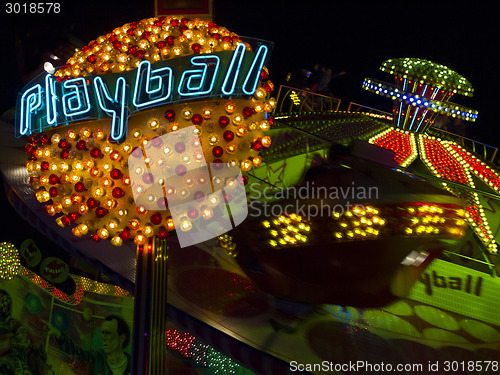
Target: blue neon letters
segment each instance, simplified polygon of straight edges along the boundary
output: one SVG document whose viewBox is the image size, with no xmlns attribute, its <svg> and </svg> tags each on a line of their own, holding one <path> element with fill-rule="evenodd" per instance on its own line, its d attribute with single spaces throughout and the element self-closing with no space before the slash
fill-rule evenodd
<svg viewBox="0 0 500 375">
<path fill-rule="evenodd" d="M 120 141 L 126 138 L 126 120 L 128 116 L 127 103 L 127 91 L 128 86 L 126 81 L 123 77 L 117 78 L 114 99 L 110 95 L 101 77 L 97 77 L 94 81 L 99 107 L 110 116 L 112 116 L 111 133 L 111 138 L 116 141 Z"/>
<path fill-rule="evenodd" d="M 188 70 L 183 73 L 179 85 L 178 90 L 179 96 L 196 96 L 209 94 L 213 89 L 218 70 L 219 68 L 220 60 L 217 56 L 209 55 L 204 56 L 196 56 L 191 59 L 191 64 L 195 66 L 201 66 L 201 69 Z"/>
<path fill-rule="evenodd" d="M 62 102 L 64 115 L 69 118 L 85 114 L 91 110 L 91 106 L 88 89 L 85 78 L 76 78 L 64 82 L 63 86 L 65 93 L 62 97 Z M 57 113 L 56 111 L 53 112 Z"/>
<path fill-rule="evenodd" d="M 173 73 L 171 67 L 165 67 L 154 70 L 151 70 L 151 63 L 148 61 L 142 61 L 137 70 L 135 90 L 134 91 L 133 103 L 135 107 L 140 108 L 147 106 L 158 105 L 166 101 L 170 98 L 172 92 L 173 78 Z"/>
<path fill-rule="evenodd" d="M 29 135 L 57 125 L 66 125 L 72 122 L 87 119 L 111 118 L 110 137 L 119 143 L 126 138 L 128 118 L 132 112 L 179 101 L 204 97 L 254 95 L 260 77 L 260 73 L 268 54 L 268 47 L 262 44 L 257 48 L 256 52 L 246 51 L 245 44 L 241 44 L 233 51 L 226 51 L 208 55 L 188 56 L 153 64 L 148 61 L 141 62 L 136 70 L 118 74 L 109 74 L 102 76 L 75 78 L 59 83 L 49 74 L 43 76 L 36 82 L 25 88 L 18 98 L 18 112 L 16 130 L 17 136 Z"/>
<path fill-rule="evenodd" d="M 27 135 L 32 133 L 36 131 L 33 122 L 35 122 L 34 116 L 38 113 L 42 106 L 42 86 L 38 84 L 26 90 L 22 95 L 20 101 L 20 122 L 18 128 L 20 135 Z"/>
</svg>

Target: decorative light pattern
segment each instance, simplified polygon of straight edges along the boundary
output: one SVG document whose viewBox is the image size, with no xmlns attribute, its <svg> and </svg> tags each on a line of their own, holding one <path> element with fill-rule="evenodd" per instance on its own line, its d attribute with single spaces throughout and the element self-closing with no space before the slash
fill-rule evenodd
<svg viewBox="0 0 500 375">
<path fill-rule="evenodd" d="M 478 112 L 461 105 L 459 105 L 440 100 L 435 100 L 428 97 L 407 91 L 403 91 L 389 84 L 372 79 L 365 79 L 363 82 L 363 86 L 366 90 L 379 95 L 384 96 L 405 104 L 407 106 L 411 106 L 444 115 L 447 115 L 470 121 L 475 121 L 478 116 Z M 428 87 L 426 91 L 433 92 L 437 91 L 432 87 Z M 418 125 L 422 117 L 418 117 L 415 124 Z M 408 85 L 412 85 L 413 81 L 408 81 Z M 419 83 L 418 86 L 425 87 L 423 84 Z"/>
<path fill-rule="evenodd" d="M 67 61 L 67 65 L 55 73 L 56 78 L 61 79 L 91 75 L 110 73 L 119 73 L 137 68 L 142 60 L 152 63 L 190 54 L 208 54 L 221 51 L 234 50 L 241 41 L 238 35 L 219 25 L 198 19 L 183 19 L 162 16 L 129 23 L 115 29 L 111 32 L 101 36 L 80 49 Z"/>
<path fill-rule="evenodd" d="M 166 346 L 172 350 L 178 351 L 182 356 L 188 358 L 192 357 L 190 349 L 191 345 L 196 338 L 188 333 L 183 333 L 177 330 L 167 329 L 166 332 Z"/>
<path fill-rule="evenodd" d="M 207 352 L 207 360 L 209 369 L 216 375 L 234 375 L 238 369 L 239 365 L 210 346 Z"/>
<path fill-rule="evenodd" d="M 426 60 L 414 58 L 404 58 L 400 59 L 393 59 L 385 61 L 379 69 L 395 76 L 396 85 L 381 82 L 371 79 L 364 79 L 363 88 L 369 91 L 393 99 L 393 124 L 398 128 L 419 133 L 424 133 L 440 114 L 458 118 L 468 121 L 475 121 L 477 117 L 477 111 L 449 102 L 449 100 L 455 93 L 472 96 L 473 90 L 469 82 L 463 77 L 446 67 Z"/>
<path fill-rule="evenodd" d="M 462 165 L 466 165 L 472 170 L 475 175 L 487 184 L 494 190 L 499 193 L 500 187 L 500 174 L 490 166 L 488 165 L 456 143 L 452 142 L 443 141 L 444 146 L 451 152 L 453 156 L 459 159 Z"/>
<path fill-rule="evenodd" d="M 192 358 L 195 363 L 201 366 L 206 367 L 208 366 L 207 357 L 207 352 L 210 346 L 207 344 L 205 344 L 200 341 L 196 339 L 192 342 L 192 343 L 190 347 L 191 351 L 190 352 Z"/>
<path fill-rule="evenodd" d="M 424 135 L 419 135 L 419 142 L 422 158 L 432 172 L 438 177 L 473 187 L 475 187 L 470 174 L 450 153 L 448 153 L 441 139 Z"/>
<path fill-rule="evenodd" d="M 420 80 L 420 83 L 427 82 L 434 85 L 442 87 L 450 91 L 467 96 L 472 96 L 474 91 L 470 82 L 460 75 L 447 67 L 424 59 L 414 58 L 401 58 L 397 59 L 390 59 L 382 63 L 381 70 L 387 73 L 412 80 Z"/>
<path fill-rule="evenodd" d="M 104 283 L 81 276 L 72 274 L 71 276 L 77 283 L 81 285 L 83 291 L 88 292 L 104 295 L 110 295 L 126 297 L 133 297 L 128 291 L 116 285 Z"/>
<path fill-rule="evenodd" d="M 457 206 L 448 204 L 428 204 L 416 202 L 374 206 L 356 206 L 342 214 L 337 212 L 333 214 L 334 222 L 331 228 L 336 241 L 365 240 L 389 236 L 429 236 L 433 235 L 457 237 L 463 237 L 465 228 L 467 224 L 465 220 L 466 214 L 464 210 Z"/>
<path fill-rule="evenodd" d="M 366 204 L 350 205 L 341 210 L 332 211 L 330 219 L 324 216 L 319 220 L 314 219 L 309 223 L 299 216 L 292 213 L 284 214 L 278 217 L 263 220 L 255 229 L 264 230 L 262 237 L 255 242 L 263 241 L 272 248 L 278 249 L 303 246 L 327 241 L 342 242 L 372 240 L 396 236 L 437 236 L 441 238 L 460 238 L 464 236 L 467 223 L 465 210 L 455 204 L 428 204 L 420 202 L 372 205 Z"/>
<path fill-rule="evenodd" d="M 376 145 L 395 152 L 395 156 L 394 158 L 397 163 L 403 167 L 406 167 L 412 163 L 418 156 L 418 151 L 414 133 L 412 133 L 395 128 L 390 128 L 369 139 L 369 142 Z"/>
<path fill-rule="evenodd" d="M 76 237 L 88 236 L 95 241 L 108 240 L 117 247 L 130 240 L 139 245 L 153 235 L 165 237 L 175 229 L 164 193 L 169 198 L 188 197 L 198 185 L 206 184 L 208 179 L 192 179 L 184 168 L 175 171 L 178 176 L 186 175 L 184 182 L 185 189 L 172 189 L 163 182 L 157 194 L 149 194 L 149 201 L 157 205 L 157 210 L 137 206 L 133 194 L 142 192 L 152 179 L 150 172 L 128 170 L 128 159 L 134 157 L 133 151 L 137 149 L 147 155 L 145 147 L 164 148 L 164 158 L 151 160 L 145 156 L 146 168 L 156 168 L 174 163 L 187 165 L 195 161 L 241 166 L 243 174 L 260 165 L 259 150 L 271 145 L 271 138 L 263 134 L 270 129 L 268 115 L 275 109 L 276 101 L 269 96 L 274 86 L 269 80 L 267 68 L 263 67 L 253 98 L 224 100 L 220 98 L 158 107 L 132 115 L 129 121 L 129 137 L 119 145 L 114 141 L 108 123 L 102 120 L 73 123 L 65 135 L 58 127 L 30 137 L 25 149 L 28 156 L 27 169 L 30 173 L 30 183 L 36 190 L 36 198 L 61 227 L 69 227 Z M 237 35 L 218 25 L 197 19 L 178 19 L 174 17 L 158 17 L 130 23 L 96 39 L 78 51 L 68 60 L 67 65 L 54 74 L 59 81 L 77 77 L 115 73 L 136 69 L 142 61 L 154 62 L 182 56 L 234 50 L 243 43 Z M 159 136 L 195 125 L 201 141 L 199 152 L 188 156 L 181 139 L 177 145 L 163 145 Z M 208 220 L 215 214 L 207 207 L 197 214 L 187 212 L 181 230 L 190 230 L 195 220 Z M 129 178 L 132 172 L 143 176 L 144 184 L 137 184 Z"/>
<path fill-rule="evenodd" d="M 1 242 L 0 245 L 0 279 L 5 279 L 9 280 L 14 278 L 20 271 L 21 265 L 20 261 L 19 252 L 13 244 L 5 242 Z"/>
<path fill-rule="evenodd" d="M 421 160 L 435 176 L 469 187 L 476 188 L 469 170 L 488 184 L 493 190 L 498 191 L 500 183 L 497 173 L 455 143 L 444 141 L 424 134 L 439 114 L 474 122 L 477 117 L 477 111 L 448 102 L 450 98 L 456 93 L 472 97 L 473 91 L 471 84 L 463 77 L 446 67 L 426 60 L 413 58 L 386 60 L 379 69 L 395 76 L 396 86 L 366 78 L 362 85 L 365 89 L 393 100 L 393 122 L 396 128 L 412 132 L 408 137 L 393 129 L 388 129 L 371 138 L 369 142 L 394 151 L 396 162 L 406 167 L 416 158 L 417 154 L 413 133 L 419 133 L 418 147 Z M 497 253 L 497 246 L 477 193 L 444 184 L 445 188 L 468 203 L 466 209 L 470 225 L 490 253 Z"/>
<path fill-rule="evenodd" d="M 238 254 L 236 243 L 233 242 L 233 238 L 229 235 L 228 234 L 224 234 L 224 235 L 218 237 L 220 246 L 225 250 L 226 255 L 227 255 L 233 258 L 237 256 Z"/>
<path fill-rule="evenodd" d="M 268 243 L 273 247 L 280 248 L 298 245 L 302 245 L 308 241 L 308 236 L 311 229 L 311 223 L 305 220 L 300 216 L 293 213 L 285 214 L 273 219 L 263 221 L 262 225 L 269 230 L 268 237 L 271 238 Z"/>
<path fill-rule="evenodd" d="M 183 356 L 187 358 L 191 358 L 197 365 L 209 368 L 215 375 L 230 375 L 235 374 L 239 367 L 239 365 L 229 358 L 208 345 L 203 343 L 188 333 L 184 333 L 178 330 L 172 329 L 166 329 L 166 344 L 169 349 L 177 351 Z"/>
<path fill-rule="evenodd" d="M 474 188 L 475 186 L 467 164 L 452 154 L 450 147 L 451 142 L 445 142 L 438 138 L 432 137 L 425 135 L 419 135 L 419 146 L 421 158 L 432 173 L 438 177 Z M 479 239 L 483 242 L 490 253 L 497 253 L 497 246 L 494 241 L 494 237 L 482 207 L 477 193 L 464 191 L 449 186 L 444 184 L 446 188 L 456 195 L 465 200 L 468 204 L 467 209 L 468 219 L 472 227 Z"/>
<path fill-rule="evenodd" d="M 69 295 L 63 292 L 58 289 L 41 277 L 29 270 L 23 267 L 21 271 L 21 276 L 26 277 L 52 295 L 56 298 L 65 303 L 73 305 L 77 305 L 82 301 L 84 291 L 79 281 L 75 279 L 75 291 L 73 295 Z"/>
</svg>

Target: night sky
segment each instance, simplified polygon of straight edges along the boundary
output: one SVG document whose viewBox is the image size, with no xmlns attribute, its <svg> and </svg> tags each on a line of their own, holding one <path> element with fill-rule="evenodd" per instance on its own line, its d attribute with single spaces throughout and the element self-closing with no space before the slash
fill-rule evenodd
<svg viewBox="0 0 500 375">
<path fill-rule="evenodd" d="M 497 22 L 497 7 L 473 5 L 480 2 L 449 2 L 441 1 L 437 4 L 405 1 L 389 2 L 334 1 L 328 0 L 289 1 L 263 0 L 246 1 L 230 0 L 214 0 L 214 21 L 241 35 L 265 39 L 275 42 L 270 65 L 271 79 L 277 84 L 283 83 L 287 73 L 310 67 L 316 63 L 332 68 L 334 72 L 346 71 L 346 75 L 335 79 L 332 90 L 334 95 L 343 99 L 343 109 L 351 101 L 390 111 L 391 100 L 380 98 L 361 89 L 362 78 L 369 77 L 392 82 L 392 77 L 377 69 L 385 59 L 401 57 L 420 57 L 448 66 L 469 80 L 475 89 L 473 98 L 454 96 L 453 101 L 479 110 L 479 120 L 468 125 L 468 136 L 496 146 L 500 144 L 500 134 L 496 112 L 498 107 L 497 70 L 500 65 L 499 39 L 500 27 Z M 86 43 L 122 24 L 154 15 L 154 1 L 88 0 L 84 2 L 64 1 L 61 5 L 61 13 L 54 15 L 6 15 L 2 9 L 3 50 L 14 55 L 2 61 L 3 70 L 9 72 L 2 79 L 1 112 L 15 105 L 15 95 L 25 84 L 19 74 L 15 42 L 17 38 L 17 56 L 23 55 L 26 68 L 36 69 L 43 61 L 40 52 L 54 47 L 69 34 Z"/>
</svg>

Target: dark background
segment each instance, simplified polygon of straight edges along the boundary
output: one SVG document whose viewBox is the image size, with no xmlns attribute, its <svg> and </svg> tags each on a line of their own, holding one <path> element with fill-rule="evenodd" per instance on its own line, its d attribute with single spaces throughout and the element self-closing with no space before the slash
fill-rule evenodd
<svg viewBox="0 0 500 375">
<path fill-rule="evenodd" d="M 265 39 L 275 42 L 270 65 L 271 79 L 277 84 L 283 83 L 288 72 L 295 72 L 300 68 L 311 68 L 316 62 L 332 68 L 334 72 L 346 71 L 346 75 L 333 80 L 332 93 L 343 100 L 343 109 L 352 101 L 385 110 L 391 111 L 391 100 L 378 97 L 361 89 L 362 78 L 371 77 L 392 82 L 392 77 L 377 70 L 385 59 L 401 57 L 420 57 L 448 66 L 469 80 L 475 89 L 474 98 L 454 96 L 453 101 L 479 110 L 479 119 L 474 123 L 468 123 L 467 136 L 495 146 L 500 144 L 497 113 L 499 103 L 497 70 L 500 66 L 498 9 L 493 3 L 467 2 L 448 2 L 384 1 L 378 2 L 315 0 L 301 1 L 265 0 L 244 1 L 234 0 L 214 0 L 214 22 L 242 35 Z M 7 15 L 2 7 L 2 52 L 0 57 L 2 72 L 0 109 L 2 113 L 15 105 L 16 94 L 27 82 L 26 71 L 42 72 L 43 52 L 53 49 L 71 36 L 86 43 L 125 23 L 154 16 L 154 1 L 85 0 L 87 1 L 61 1 L 61 13 L 50 15 Z"/>
</svg>

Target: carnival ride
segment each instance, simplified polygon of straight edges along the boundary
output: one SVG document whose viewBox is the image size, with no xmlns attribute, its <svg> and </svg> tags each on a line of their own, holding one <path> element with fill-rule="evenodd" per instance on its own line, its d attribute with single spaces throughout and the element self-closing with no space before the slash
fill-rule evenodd
<svg viewBox="0 0 500 375">
<path fill-rule="evenodd" d="M 237 373 L 238 363 L 257 373 L 288 373 L 291 363 L 345 363 L 351 361 L 402 363 L 450 359 L 498 360 L 500 322 L 492 311 L 500 304 L 495 294 L 497 269 L 498 195 L 500 180 L 491 159 L 468 148 L 464 139 L 431 127 L 439 114 L 474 122 L 478 112 L 448 102 L 453 93 L 472 95 L 471 83 L 446 67 L 419 59 L 396 59 L 385 61 L 380 69 L 396 76 L 396 86 L 366 78 L 363 88 L 394 100 L 392 115 L 351 103 L 347 111 L 340 111 L 340 100 L 285 86 L 279 88 L 276 100 L 270 96 L 274 87 L 264 66 L 269 43 L 241 38 L 222 27 L 202 21 L 166 17 L 127 24 L 95 40 L 74 55 L 64 68 L 31 84 L 18 98 L 21 117 L 17 132 L 29 140 L 26 146 L 6 145 L 2 169 L 12 193 L 11 202 L 23 219 L 74 255 L 93 263 L 117 284 L 135 296 L 135 336 L 145 336 L 162 351 L 166 331 L 167 346 L 218 374 Z M 32 255 L 28 250 L 23 262 L 23 274 L 66 304 L 78 305 L 83 281 L 55 288 L 60 271 L 52 271 L 54 281 L 29 269 Z M 238 192 L 244 183 L 247 187 L 249 218 L 237 226 Z M 378 196 L 330 194 L 332 188 L 378 187 Z M 205 230 L 214 235 L 187 247 L 180 246 L 177 236 Z M 281 193 L 313 187 L 329 195 L 280 197 Z M 228 217 L 227 206 L 236 228 L 226 233 L 209 225 Z M 292 208 L 297 200 L 309 208 L 322 207 L 315 215 L 305 215 Z M 227 165 L 239 166 L 243 175 L 213 173 Z M 3 253 L 6 259 L 14 259 L 11 272 L 20 268 L 9 245 Z M 139 305 L 157 313 L 140 322 Z M 190 334 L 166 327 L 165 316 Z M 4 136 L 14 139 L 13 127 L 4 126 Z M 105 290 L 131 298 L 122 289 Z M 323 374 L 324 368 L 302 369 Z M 263 213 L 266 206 L 274 209 L 270 215 Z M 211 173 L 201 168 L 211 163 Z M 173 142 L 168 134 L 180 134 Z M 175 132 L 193 128 L 189 134 Z"/>
</svg>

